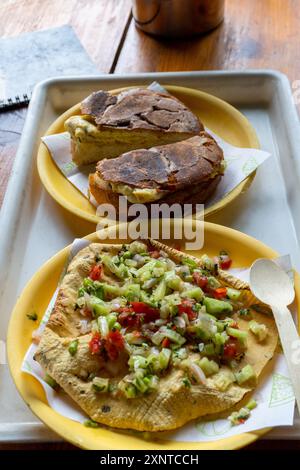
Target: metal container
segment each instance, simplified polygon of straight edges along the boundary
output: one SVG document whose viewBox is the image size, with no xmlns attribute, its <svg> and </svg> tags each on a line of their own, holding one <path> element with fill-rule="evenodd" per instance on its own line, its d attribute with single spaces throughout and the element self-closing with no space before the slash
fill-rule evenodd
<svg viewBox="0 0 300 470">
<path fill-rule="evenodd" d="M 204 33 L 214 28 L 222 22 L 224 15 L 224 8 L 225 0 L 132 0 L 133 5 L 132 10 L 136 26 L 145 32 L 154 35 L 166 37 L 182 37 L 191 36 Z"/>
</svg>

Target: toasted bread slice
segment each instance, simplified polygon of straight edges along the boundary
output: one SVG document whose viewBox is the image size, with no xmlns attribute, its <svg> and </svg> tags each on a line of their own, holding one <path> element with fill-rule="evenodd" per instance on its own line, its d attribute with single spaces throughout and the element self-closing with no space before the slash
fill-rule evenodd
<svg viewBox="0 0 300 470">
<path fill-rule="evenodd" d="M 117 205 L 118 196 L 126 196 L 130 203 L 140 203 L 149 204 L 161 200 L 171 204 L 176 202 L 181 203 L 190 201 L 203 203 L 215 189 L 223 172 L 223 152 L 212 137 L 204 131 L 199 135 L 181 142 L 145 149 L 128 152 L 113 160 L 105 159 L 99 162 L 96 168 L 96 173 L 91 175 L 89 180 L 91 193 L 99 204 L 103 201 L 103 191 L 107 199 Z"/>
<path fill-rule="evenodd" d="M 73 161 L 78 165 L 93 163 L 105 158 L 111 158 L 131 150 L 139 148 L 149 148 L 153 146 L 177 142 L 198 134 L 204 128 L 198 119 L 186 106 L 173 96 L 155 92 L 151 90 L 135 88 L 115 96 L 106 91 L 100 91 L 93 93 L 81 103 L 81 115 L 71 117 L 65 123 L 65 127 L 71 136 L 71 148 Z"/>
</svg>

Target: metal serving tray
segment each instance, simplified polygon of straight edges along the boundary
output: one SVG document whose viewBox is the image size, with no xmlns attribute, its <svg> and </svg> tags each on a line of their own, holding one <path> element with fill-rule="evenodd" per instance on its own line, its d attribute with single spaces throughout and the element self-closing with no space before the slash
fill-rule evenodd
<svg viewBox="0 0 300 470">
<path fill-rule="evenodd" d="M 116 75 L 104 75 L 97 77 L 52 79 L 41 83 L 36 87 L 32 98 L 10 181 L 0 215 L 0 340 L 5 341 L 9 317 L 18 295 L 32 275 L 45 261 L 75 238 L 94 231 L 94 226 L 76 218 L 57 205 L 44 190 L 38 178 L 36 167 L 36 154 L 40 139 L 49 125 L 57 116 L 96 89 L 111 89 L 129 85 L 148 84 L 155 79 L 162 84 L 173 84 L 200 89 L 213 94 L 231 103 L 247 116 L 257 131 L 262 148 L 271 152 L 274 156 L 261 166 L 250 189 L 222 212 L 208 220 L 235 228 L 259 239 L 283 254 L 290 253 L 295 267 L 300 270 L 299 236 L 300 232 L 300 125 L 287 78 L 283 75 L 274 71 L 258 70 L 254 71 L 195 72 Z M 35 418 L 19 396 L 11 379 L 7 364 L 2 364 L 0 368 L 0 441 L 54 441 L 60 439 Z M 265 435 L 266 439 L 300 439 L 300 421 L 297 417 L 295 426 L 278 428 Z M 6 358 L 0 357 L 4 363 Z"/>
</svg>

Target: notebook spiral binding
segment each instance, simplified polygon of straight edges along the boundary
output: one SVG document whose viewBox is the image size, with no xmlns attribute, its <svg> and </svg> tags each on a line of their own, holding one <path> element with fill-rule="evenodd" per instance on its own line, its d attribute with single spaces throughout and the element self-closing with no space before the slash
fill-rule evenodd
<svg viewBox="0 0 300 470">
<path fill-rule="evenodd" d="M 17 109 L 28 105 L 31 97 L 27 94 L 23 94 L 21 98 L 18 94 L 14 99 L 10 98 L 9 98 L 5 100 L 0 100 L 0 111 L 11 110 Z"/>
</svg>

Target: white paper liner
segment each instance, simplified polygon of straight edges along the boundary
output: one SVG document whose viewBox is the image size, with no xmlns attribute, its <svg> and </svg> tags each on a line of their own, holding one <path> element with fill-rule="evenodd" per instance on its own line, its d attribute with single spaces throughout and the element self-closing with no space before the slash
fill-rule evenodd
<svg viewBox="0 0 300 470">
<path fill-rule="evenodd" d="M 293 425 L 295 399 L 285 359 L 282 354 L 277 354 L 267 366 L 266 371 L 263 375 L 263 379 L 253 393 L 253 397 L 257 400 L 258 406 L 252 411 L 249 419 L 242 425 L 232 427 L 227 419 L 220 419 L 207 421 L 199 420 L 193 421 L 175 431 L 161 434 L 161 439 L 170 439 L 175 441 L 198 442 L 213 441 L 247 432 L 253 431 L 267 427 Z M 46 394 L 49 406 L 61 415 L 75 421 L 83 423 L 88 417 L 68 395 L 62 390 L 56 392 L 43 380 L 45 373 L 39 364 L 33 358 L 37 347 L 33 342 L 25 354 L 21 370 L 34 376 L 42 385 Z M 82 249 L 90 243 L 86 240 L 76 238 L 71 247 L 70 254 L 60 279 L 60 283 L 68 265 L 73 257 Z M 54 305 L 59 285 L 48 306 L 37 332 L 42 333 Z M 292 276 L 292 268 L 290 256 L 286 255 L 274 260 Z M 248 281 L 249 269 L 233 269 L 229 271 L 243 280 Z"/>
</svg>

